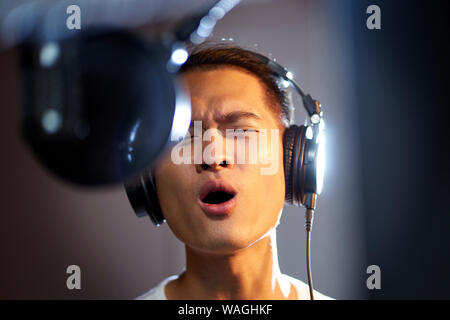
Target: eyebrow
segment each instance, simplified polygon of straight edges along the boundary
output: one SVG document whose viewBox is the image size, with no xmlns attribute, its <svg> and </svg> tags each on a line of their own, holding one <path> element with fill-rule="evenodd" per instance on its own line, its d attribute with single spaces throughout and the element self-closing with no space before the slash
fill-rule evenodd
<svg viewBox="0 0 450 320">
<path fill-rule="evenodd" d="M 260 116 L 254 113 L 245 111 L 235 111 L 228 113 L 217 116 L 215 120 L 220 123 L 232 123 L 237 121 L 243 118 L 246 119 L 261 120 Z M 194 121 L 201 121 L 197 119 L 192 119 L 191 124 L 190 122 L 190 127 L 192 127 L 194 123 Z"/>
<path fill-rule="evenodd" d="M 242 118 L 258 120 L 262 119 L 256 114 L 251 112 L 243 111 L 234 111 L 220 116 L 216 119 L 217 121 L 218 122 L 231 123 L 241 119 Z"/>
</svg>

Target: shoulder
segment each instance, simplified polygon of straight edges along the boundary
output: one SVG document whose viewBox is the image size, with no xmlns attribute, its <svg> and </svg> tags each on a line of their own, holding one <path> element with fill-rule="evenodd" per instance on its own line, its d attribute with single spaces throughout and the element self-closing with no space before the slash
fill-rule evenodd
<svg viewBox="0 0 450 320">
<path fill-rule="evenodd" d="M 136 298 L 134 299 L 137 300 L 167 300 L 166 296 L 165 295 L 165 288 L 167 284 L 169 282 L 178 278 L 178 275 L 173 275 L 168 277 L 163 280 L 156 286 L 147 292 L 143 294 Z"/>
<path fill-rule="evenodd" d="M 309 285 L 297 279 L 287 275 L 283 274 L 283 275 L 295 288 L 297 292 L 298 299 L 301 300 L 308 300 L 310 299 L 309 292 Z M 315 290 L 314 291 L 314 299 L 317 300 L 335 300 L 335 299 L 319 292 Z"/>
</svg>

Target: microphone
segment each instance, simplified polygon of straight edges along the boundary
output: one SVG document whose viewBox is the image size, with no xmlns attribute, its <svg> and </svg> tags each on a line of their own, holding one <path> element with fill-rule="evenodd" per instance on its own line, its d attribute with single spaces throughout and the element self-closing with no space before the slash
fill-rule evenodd
<svg viewBox="0 0 450 320">
<path fill-rule="evenodd" d="M 239 0 L 220 0 L 211 4 L 200 13 L 182 22 L 174 32 L 149 41 L 121 27 L 114 27 L 107 24 L 87 27 L 80 30 L 61 31 L 48 26 L 58 24 L 60 15 L 56 14 L 62 7 L 57 5 L 50 10 L 24 11 L 33 23 L 26 23 L 18 46 L 22 85 L 22 109 L 21 134 L 41 164 L 63 180 L 80 185 L 93 186 L 120 183 L 153 163 L 168 148 L 185 136 L 191 120 L 191 109 L 189 96 L 177 81 L 176 73 L 188 57 L 184 42 L 201 43 L 210 35 L 217 21 L 237 4 Z"/>
</svg>

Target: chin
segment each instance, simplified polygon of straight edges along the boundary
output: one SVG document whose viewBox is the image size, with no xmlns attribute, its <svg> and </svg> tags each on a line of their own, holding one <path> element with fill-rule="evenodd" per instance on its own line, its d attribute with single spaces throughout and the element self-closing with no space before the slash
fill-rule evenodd
<svg viewBox="0 0 450 320">
<path fill-rule="evenodd" d="M 244 249 L 248 247 L 255 242 L 258 238 L 257 236 L 253 237 L 249 237 L 249 233 L 241 228 L 237 227 L 232 231 L 227 231 L 227 227 L 220 230 L 214 230 L 214 232 L 206 232 L 198 249 L 205 252 L 217 254 L 231 254 L 237 251 Z"/>
<path fill-rule="evenodd" d="M 236 252 L 245 248 L 245 246 L 241 246 L 235 243 L 216 241 L 218 242 L 214 242 L 206 244 L 200 248 L 195 248 L 201 251 L 209 254 L 222 255 L 230 255 L 236 253 Z"/>
</svg>

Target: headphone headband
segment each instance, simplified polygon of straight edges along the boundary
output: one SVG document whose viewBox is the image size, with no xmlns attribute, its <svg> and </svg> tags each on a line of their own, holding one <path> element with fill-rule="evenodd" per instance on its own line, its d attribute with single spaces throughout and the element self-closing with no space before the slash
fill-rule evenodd
<svg viewBox="0 0 450 320">
<path fill-rule="evenodd" d="M 318 124 L 321 120 L 323 115 L 320 103 L 312 98 L 310 94 L 305 94 L 304 92 L 295 80 L 291 72 L 277 62 L 259 53 L 253 52 L 262 62 L 268 66 L 274 75 L 286 81 L 292 85 L 302 98 L 303 106 L 309 116 L 311 124 L 314 125 Z"/>
</svg>

